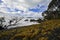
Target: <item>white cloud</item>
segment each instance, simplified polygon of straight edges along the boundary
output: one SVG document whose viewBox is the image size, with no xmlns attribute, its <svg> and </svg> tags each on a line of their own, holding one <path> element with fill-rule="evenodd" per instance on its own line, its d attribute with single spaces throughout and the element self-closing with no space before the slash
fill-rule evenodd
<svg viewBox="0 0 60 40">
<path fill-rule="evenodd" d="M 45 6 L 49 4 L 50 0 L 2 0 L 3 2 L 0 6 L 0 12 L 6 13 L 10 13 L 15 14 L 19 13 L 25 16 L 27 15 L 28 16 L 41 16 L 41 12 L 39 15 L 37 13 L 28 11 L 28 8 L 32 8 L 37 6 L 37 4 L 40 4 L 41 6 L 44 5 L 45 5 Z M 16 12 L 15 12 L 15 8 L 21 10 L 26 11 L 22 14 L 20 11 Z M 11 11 L 14 11 L 12 12 L 8 12 L 10 11 L 6 8 L 10 8 Z"/>
<path fill-rule="evenodd" d="M 15 9 L 15 8 L 23 10 L 26 10 L 26 7 L 23 6 L 26 4 L 22 4 L 24 3 L 19 1 L 19 0 L 18 1 L 12 0 L 3 0 L 3 1 L 7 6 L 7 7 Z"/>
<path fill-rule="evenodd" d="M 21 12 L 22 16 L 27 17 L 42 17 L 42 12 L 38 12 L 40 13 L 37 12 L 29 11 L 22 14 Z"/>
<path fill-rule="evenodd" d="M 44 1 L 44 3 L 50 0 L 2 0 L 7 6 L 7 7 L 15 9 L 15 8 L 26 11 L 28 8 L 33 7 L 40 3 L 44 4 L 43 3 Z"/>
</svg>

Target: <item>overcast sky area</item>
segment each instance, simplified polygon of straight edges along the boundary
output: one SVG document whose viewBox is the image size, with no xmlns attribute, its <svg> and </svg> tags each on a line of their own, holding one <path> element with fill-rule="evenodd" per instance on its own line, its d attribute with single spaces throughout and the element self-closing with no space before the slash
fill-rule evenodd
<svg viewBox="0 0 60 40">
<path fill-rule="evenodd" d="M 47 9 L 49 4 L 51 1 L 52 0 L 0 0 L 0 12 L 11 14 L 15 14 L 18 15 L 16 14 L 20 15 L 19 14 L 23 16 L 41 16 L 41 13 Z"/>
</svg>

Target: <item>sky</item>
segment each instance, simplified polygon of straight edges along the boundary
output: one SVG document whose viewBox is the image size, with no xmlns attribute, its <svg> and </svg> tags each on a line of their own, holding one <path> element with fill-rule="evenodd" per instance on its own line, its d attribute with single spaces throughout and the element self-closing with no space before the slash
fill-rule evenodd
<svg viewBox="0 0 60 40">
<path fill-rule="evenodd" d="M 8 14 L 14 14 L 24 16 L 30 16 L 37 17 L 41 17 L 43 15 L 41 13 L 45 11 L 46 9 L 47 11 L 48 6 L 51 1 L 52 0 L 0 0 L 0 12 L 2 12 Z"/>
</svg>

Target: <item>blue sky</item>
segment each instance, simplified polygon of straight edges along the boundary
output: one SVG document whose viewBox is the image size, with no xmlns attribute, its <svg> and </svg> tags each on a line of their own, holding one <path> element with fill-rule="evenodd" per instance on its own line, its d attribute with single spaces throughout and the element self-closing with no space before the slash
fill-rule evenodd
<svg viewBox="0 0 60 40">
<path fill-rule="evenodd" d="M 21 13 L 19 14 L 25 13 L 26 15 L 31 13 L 31 11 L 34 15 L 36 13 L 45 11 L 48 7 L 48 4 L 52 1 L 50 0 L 0 0 L 0 12 L 9 13 L 16 14 Z M 26 12 L 27 12 L 27 13 L 26 14 Z"/>
<path fill-rule="evenodd" d="M 3 1 L 1 0 L 0 0 L 1 3 Z"/>
<path fill-rule="evenodd" d="M 3 2 L 0 0 L 0 4 Z"/>
<path fill-rule="evenodd" d="M 43 6 L 38 6 L 38 9 L 37 7 L 35 8 L 29 9 L 29 11 L 38 12 L 45 12 L 43 11 L 47 10 L 48 6 L 41 5 Z"/>
</svg>

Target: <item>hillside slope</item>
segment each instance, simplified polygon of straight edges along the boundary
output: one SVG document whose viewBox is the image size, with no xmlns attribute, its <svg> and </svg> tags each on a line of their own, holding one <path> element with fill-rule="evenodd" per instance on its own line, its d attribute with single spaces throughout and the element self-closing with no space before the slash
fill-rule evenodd
<svg viewBox="0 0 60 40">
<path fill-rule="evenodd" d="M 40 24 L 28 26 L 23 27 L 19 28 L 17 28 L 6 30 L 1 30 L 0 33 L 0 40 L 60 40 L 60 19 L 56 19 L 58 20 L 51 20 L 43 22 Z"/>
</svg>

